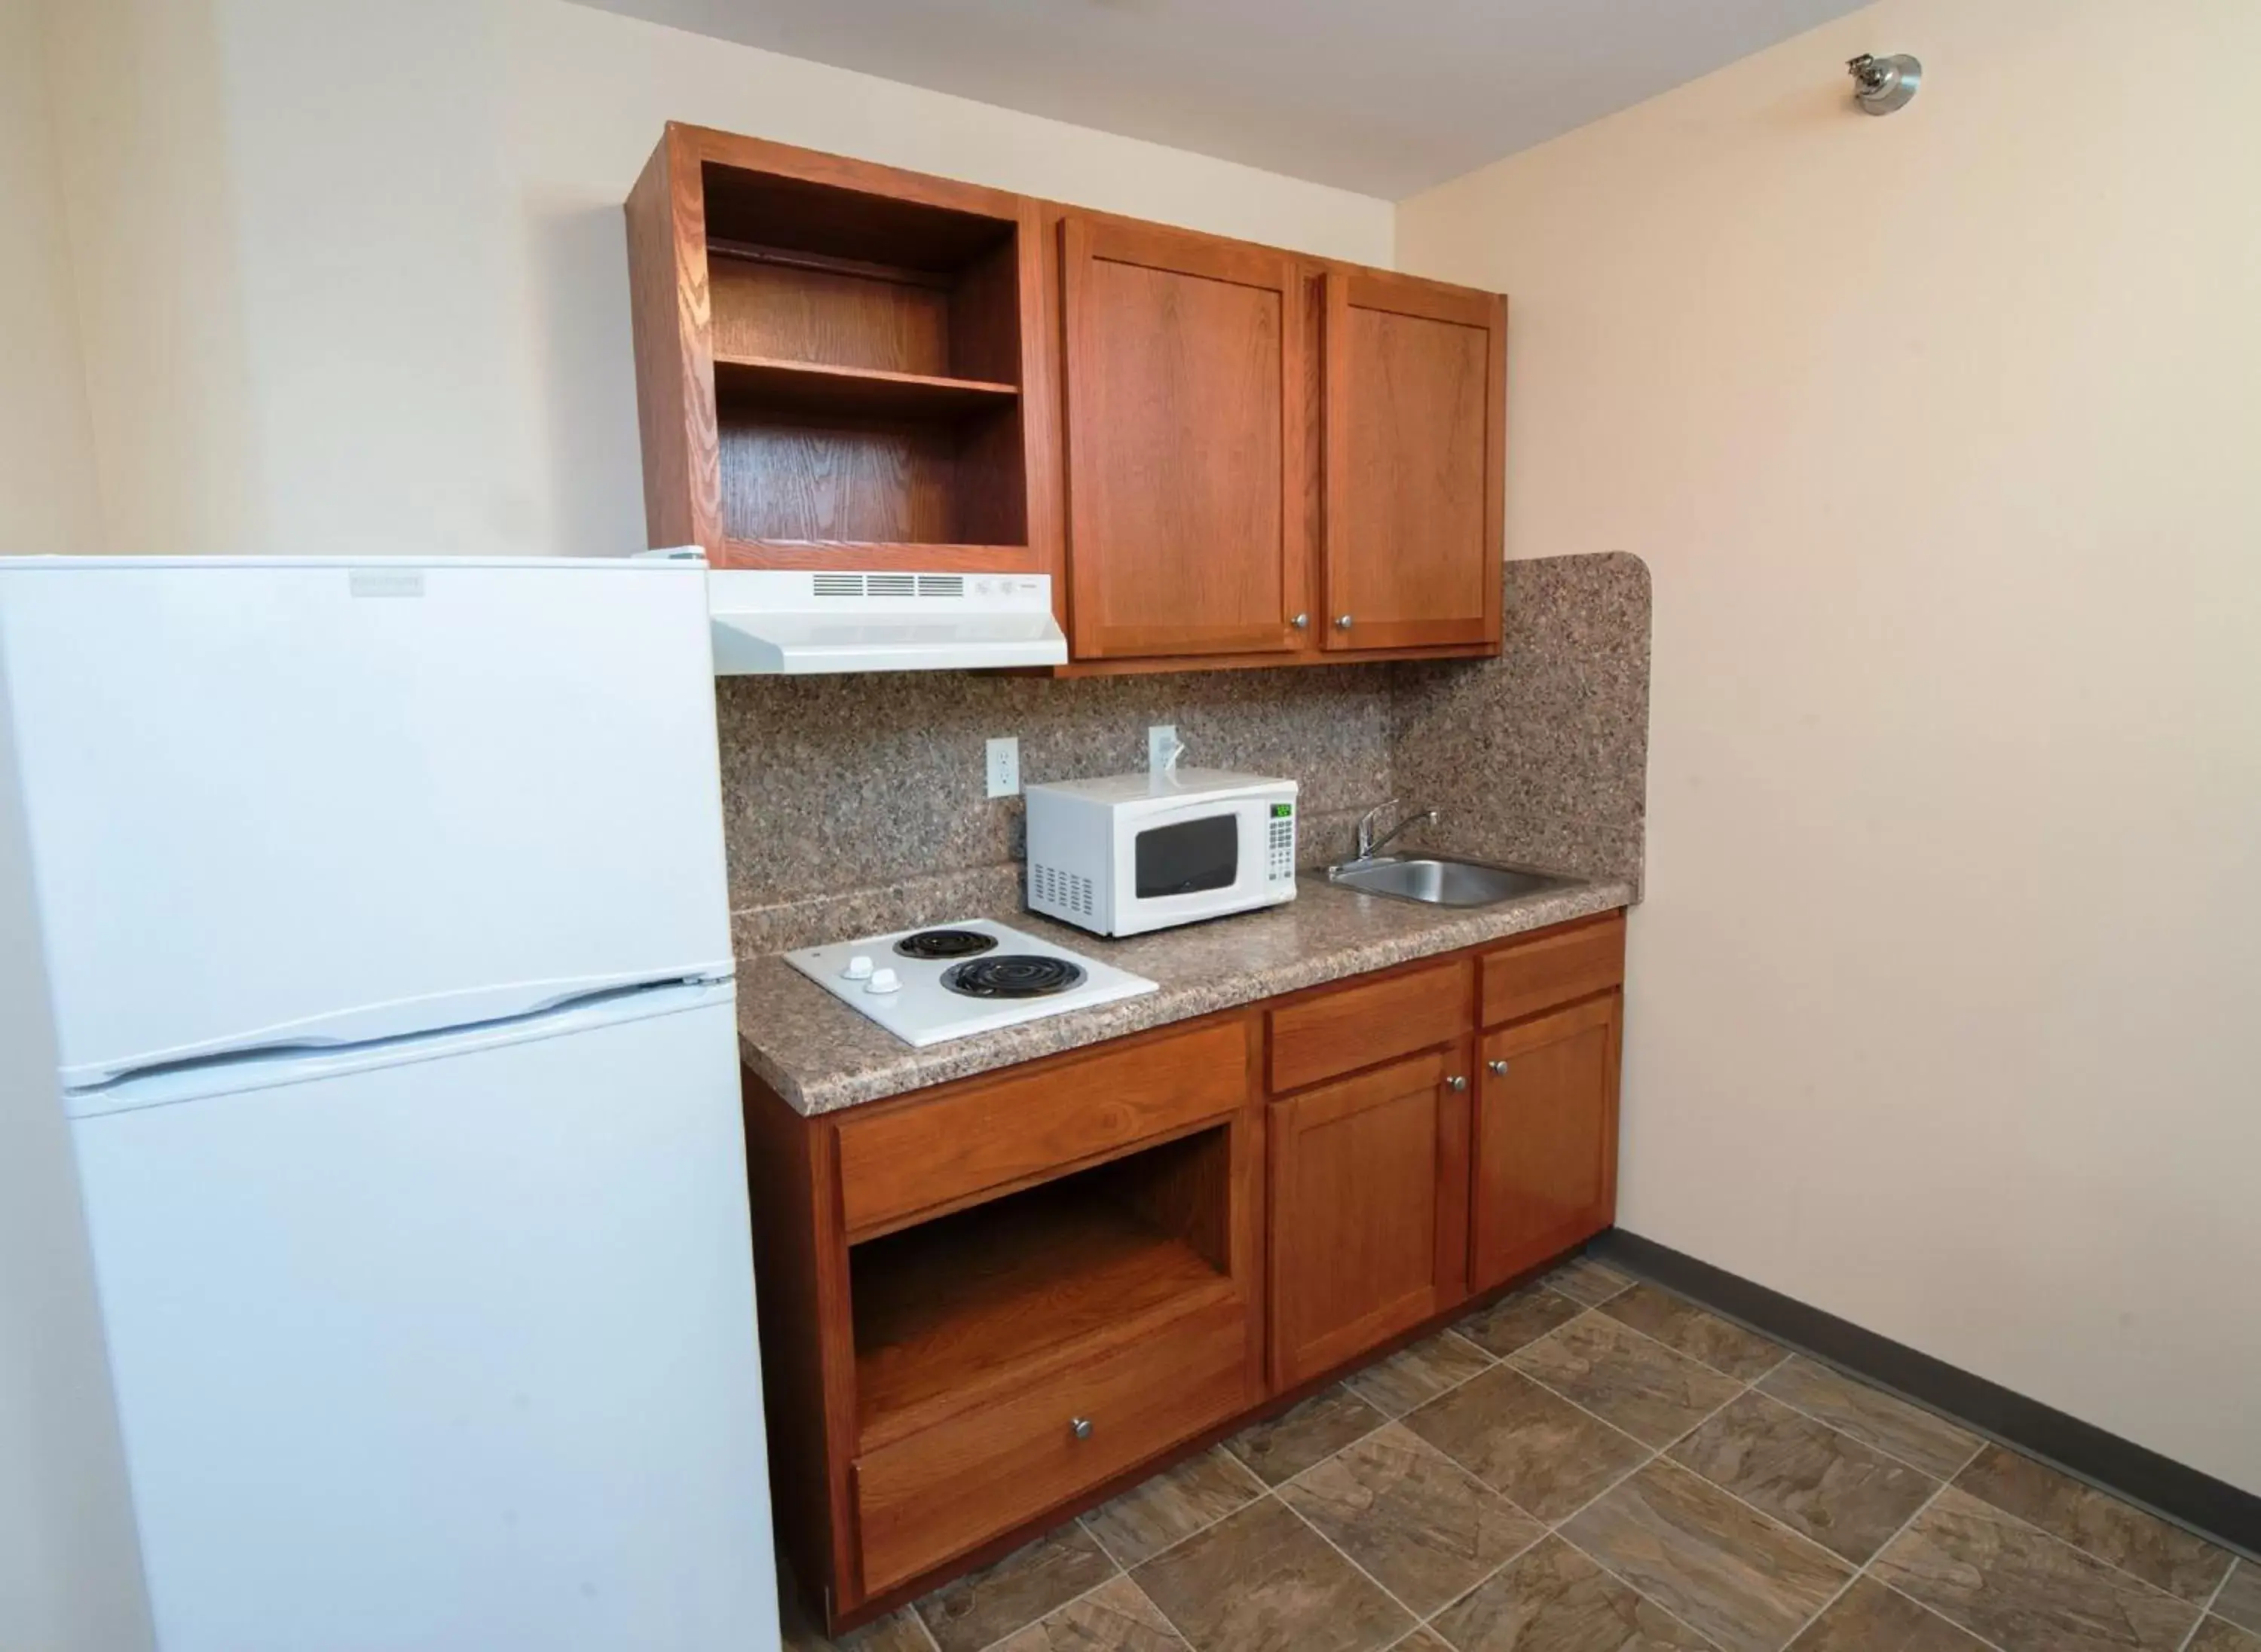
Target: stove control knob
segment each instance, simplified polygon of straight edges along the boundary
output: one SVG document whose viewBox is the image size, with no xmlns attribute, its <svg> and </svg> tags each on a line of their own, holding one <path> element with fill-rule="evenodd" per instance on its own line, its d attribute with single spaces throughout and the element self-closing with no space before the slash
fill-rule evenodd
<svg viewBox="0 0 2261 1652">
<path fill-rule="evenodd" d="M 858 953 L 851 959 L 843 973 L 843 978 L 853 980 L 867 980 L 872 976 L 874 967 L 871 958 Z"/>
<path fill-rule="evenodd" d="M 871 975 L 864 990 L 872 994 L 891 994 L 900 990 L 901 983 L 896 972 L 891 968 L 879 968 Z"/>
</svg>

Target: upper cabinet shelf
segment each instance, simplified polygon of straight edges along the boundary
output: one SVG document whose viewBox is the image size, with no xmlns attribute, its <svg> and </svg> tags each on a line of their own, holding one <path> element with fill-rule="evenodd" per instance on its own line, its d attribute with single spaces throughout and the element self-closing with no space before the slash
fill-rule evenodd
<svg viewBox="0 0 2261 1652">
<path fill-rule="evenodd" d="M 671 125 L 627 204 L 649 529 L 654 543 L 700 543 L 717 563 L 755 567 L 1034 571 L 1047 566 L 1053 548 L 1031 537 L 1031 499 L 1052 497 L 1048 357 L 1038 343 L 1040 269 L 1032 211 L 1016 197 L 693 127 Z"/>
<path fill-rule="evenodd" d="M 1019 388 L 1011 384 L 766 357 L 716 356 L 714 364 L 718 401 L 766 406 L 776 409 L 947 419 L 969 413 L 999 412 L 1018 400 Z"/>
<path fill-rule="evenodd" d="M 1049 573 L 1074 674 L 1494 654 L 1501 638 L 1505 301 L 1497 296 L 1094 212 L 709 130 L 671 124 L 627 205 L 648 526 L 654 545 L 700 543 L 718 564 L 764 567 Z"/>
</svg>

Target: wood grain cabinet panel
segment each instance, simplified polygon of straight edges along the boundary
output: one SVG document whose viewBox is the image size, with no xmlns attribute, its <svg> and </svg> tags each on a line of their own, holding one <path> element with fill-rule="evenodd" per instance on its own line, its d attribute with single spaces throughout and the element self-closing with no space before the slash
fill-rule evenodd
<svg viewBox="0 0 2261 1652">
<path fill-rule="evenodd" d="M 1470 1025 L 1468 978 L 1466 962 L 1455 959 L 1312 995 L 1271 1012 L 1270 1089 L 1284 1092 L 1454 1039 Z"/>
<path fill-rule="evenodd" d="M 1062 221 L 1070 613 L 1076 657 L 1294 652 L 1307 634 L 1293 622 L 1307 607 L 1309 547 L 1303 508 L 1306 349 L 1303 284 L 1288 255 L 1196 235 L 1071 215 Z"/>
<path fill-rule="evenodd" d="M 1474 1124 L 1471 1284 L 1477 1291 L 1499 1284 L 1610 1226 L 1614 1216 L 1619 1073 L 1622 995 L 1614 992 L 1489 1034 L 1479 1046 L 1482 1067 Z"/>
<path fill-rule="evenodd" d="M 850 1114 L 838 1126 L 842 1210 L 849 1236 L 859 1239 L 886 1231 L 908 1218 L 946 1210 L 968 1197 L 1044 1178 L 1235 1110 L 1248 1096 L 1248 1024 L 1232 1020 L 1112 1045 L 1039 1067 L 971 1081 L 913 1105 Z"/>
<path fill-rule="evenodd" d="M 1324 1372 L 1448 1307 L 1461 1291 L 1466 1242 L 1465 1199 L 1447 1191 L 1468 1174 L 1466 1116 L 1470 1093 L 1465 1071 L 1465 1045 L 1430 1052 L 1275 1103 L 1271 1109 L 1273 1381 L 1278 1388 Z"/>
<path fill-rule="evenodd" d="M 1324 557 L 1327 648 L 1339 651 L 1486 643 L 1499 637 L 1504 516 L 1504 299 L 1374 271 L 1338 269 L 1326 277 L 1324 399 L 1327 439 Z"/>
<path fill-rule="evenodd" d="M 1077 1366 L 1003 1401 L 962 1415 L 862 1458 L 855 1470 L 864 1583 L 867 1594 L 885 1590 L 1123 1470 L 1239 1410 L 1254 1399 L 1245 1357 L 1245 1310 L 1239 1303 L 1227 1301 L 1159 1328 L 1147 1340 Z"/>
<path fill-rule="evenodd" d="M 1533 934 L 1484 957 L 1481 969 L 1482 1024 L 1494 1026 L 1620 986 L 1625 978 L 1626 925 L 1622 913 Z"/>
</svg>

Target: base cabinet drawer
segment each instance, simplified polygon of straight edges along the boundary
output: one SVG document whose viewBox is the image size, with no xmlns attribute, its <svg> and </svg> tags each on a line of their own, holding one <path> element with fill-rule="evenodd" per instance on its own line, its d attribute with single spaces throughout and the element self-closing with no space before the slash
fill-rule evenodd
<svg viewBox="0 0 2261 1652">
<path fill-rule="evenodd" d="M 1482 1025 L 1492 1027 L 1621 986 L 1625 978 L 1626 927 L 1622 914 L 1537 934 L 1484 957 L 1481 973 Z"/>
<path fill-rule="evenodd" d="M 1198 1309 L 1144 1341 L 1073 1366 L 1011 1399 L 948 1420 L 860 1458 L 854 1469 L 865 1593 L 878 1593 L 970 1548 L 1244 1408 L 1258 1397 L 1250 1376 L 1247 1305 L 1236 1296 Z"/>
<path fill-rule="evenodd" d="M 947 1095 L 845 1119 L 837 1127 L 842 1208 L 851 1237 L 859 1238 L 995 1187 L 1059 1174 L 1066 1167 L 1106 1156 L 1127 1145 L 1232 1112 L 1248 1095 L 1249 1027 L 1234 1019 L 1091 1052 L 1028 1074 L 1008 1074 L 956 1088 Z"/>
<path fill-rule="evenodd" d="M 1469 1027 L 1469 974 L 1466 960 L 1456 959 L 1398 973 L 1382 980 L 1333 989 L 1270 1013 L 1271 1039 L 1269 1088 L 1275 1093 L 1288 1091 L 1455 1039 Z"/>
</svg>

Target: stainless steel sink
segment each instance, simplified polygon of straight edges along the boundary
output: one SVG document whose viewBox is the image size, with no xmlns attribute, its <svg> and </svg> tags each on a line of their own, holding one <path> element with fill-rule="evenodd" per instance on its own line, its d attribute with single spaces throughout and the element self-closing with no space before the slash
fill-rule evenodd
<svg viewBox="0 0 2261 1652">
<path fill-rule="evenodd" d="M 1568 884 L 1569 880 L 1517 868 L 1446 856 L 1385 856 L 1331 866 L 1327 874 L 1330 881 L 1367 894 L 1429 905 L 1458 908 L 1478 908 Z"/>
</svg>

